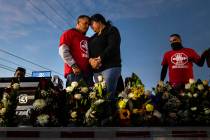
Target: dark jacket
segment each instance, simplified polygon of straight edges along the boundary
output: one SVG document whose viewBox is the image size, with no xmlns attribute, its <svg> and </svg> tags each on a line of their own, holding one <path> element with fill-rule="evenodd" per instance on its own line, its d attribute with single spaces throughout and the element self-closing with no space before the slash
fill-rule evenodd
<svg viewBox="0 0 210 140">
<path fill-rule="evenodd" d="M 89 56 L 90 58 L 94 58 L 100 56 L 102 61 L 102 66 L 98 69 L 93 71 L 96 72 L 100 72 L 106 69 L 116 67 L 121 67 L 121 60 L 120 49 L 120 45 L 121 39 L 120 34 L 117 28 L 113 26 L 106 26 L 102 31 L 100 35 L 94 34 L 90 39 L 88 45 L 89 52 Z"/>
</svg>

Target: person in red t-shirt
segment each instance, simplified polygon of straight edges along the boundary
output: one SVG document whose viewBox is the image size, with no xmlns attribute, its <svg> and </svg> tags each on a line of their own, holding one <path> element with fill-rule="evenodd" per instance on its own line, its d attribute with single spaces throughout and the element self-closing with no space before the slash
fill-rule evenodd
<svg viewBox="0 0 210 140">
<path fill-rule="evenodd" d="M 167 69 L 169 68 L 169 82 L 174 88 L 178 88 L 178 89 L 182 88 L 185 84 L 189 82 L 189 79 L 193 79 L 194 78 L 193 71 L 193 62 L 199 66 L 203 66 L 206 56 L 206 50 L 201 56 L 201 58 L 193 49 L 189 48 L 184 48 L 182 45 L 182 43 L 180 35 L 176 34 L 172 34 L 170 37 L 170 41 L 172 49 L 173 50 L 168 51 L 165 53 L 162 61 L 161 80 L 162 81 L 164 81 L 165 78 L 167 73 Z"/>
<path fill-rule="evenodd" d="M 90 85 L 91 84 L 92 84 L 91 78 L 92 79 L 90 70 L 89 65 L 89 60 L 88 62 L 89 57 L 88 50 L 88 42 L 87 44 L 88 39 L 85 35 L 89 27 L 90 22 L 90 18 L 88 16 L 84 15 L 80 15 L 77 19 L 76 28 L 73 28 L 66 31 L 61 35 L 60 39 L 59 50 L 59 54 L 63 60 L 65 64 L 64 65 L 64 77 L 67 79 L 66 86 L 70 85 L 72 81 L 77 81 L 77 82 L 83 79 L 84 80 Z"/>
</svg>

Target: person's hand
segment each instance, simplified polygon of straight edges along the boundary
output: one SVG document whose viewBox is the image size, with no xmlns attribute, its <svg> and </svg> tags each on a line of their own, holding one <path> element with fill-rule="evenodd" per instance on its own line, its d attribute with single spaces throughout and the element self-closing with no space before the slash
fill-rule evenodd
<svg viewBox="0 0 210 140">
<path fill-rule="evenodd" d="M 210 53 L 210 48 L 207 49 L 203 52 L 201 56 L 203 56 L 205 59 Z"/>
<path fill-rule="evenodd" d="M 77 65 L 73 65 L 72 68 L 74 74 L 76 75 L 80 74 L 81 71 Z"/>
<path fill-rule="evenodd" d="M 89 61 L 90 64 L 93 69 L 99 69 L 100 68 L 102 64 L 101 65 L 101 61 L 100 57 L 96 57 L 98 58 L 90 58 Z"/>
</svg>

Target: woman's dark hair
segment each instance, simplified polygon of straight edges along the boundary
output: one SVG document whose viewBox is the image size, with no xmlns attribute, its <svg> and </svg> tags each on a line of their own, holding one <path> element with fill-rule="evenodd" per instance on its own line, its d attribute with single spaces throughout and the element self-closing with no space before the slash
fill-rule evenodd
<svg viewBox="0 0 210 140">
<path fill-rule="evenodd" d="M 92 21 L 100 22 L 105 25 L 111 25 L 111 21 L 106 21 L 106 20 L 103 15 L 96 13 L 98 14 L 95 14 L 90 17 L 92 23 Z"/>
</svg>

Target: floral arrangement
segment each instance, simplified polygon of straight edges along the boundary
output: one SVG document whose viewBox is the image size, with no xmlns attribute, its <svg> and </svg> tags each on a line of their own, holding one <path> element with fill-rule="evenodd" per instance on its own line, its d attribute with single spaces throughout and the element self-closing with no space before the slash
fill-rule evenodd
<svg viewBox="0 0 210 140">
<path fill-rule="evenodd" d="M 16 116 L 15 111 L 16 113 L 17 102 L 18 102 L 17 98 L 20 86 L 18 79 L 16 79 L 14 78 L 11 83 L 10 87 L 9 87 L 2 92 L 0 99 L 0 127 L 7 126 L 5 127 L 17 126 Z"/>
<path fill-rule="evenodd" d="M 65 89 L 66 93 L 67 103 L 66 101 L 67 107 L 67 122 L 69 126 L 83 126 L 84 124 L 84 122 L 85 114 L 88 109 L 90 103 L 89 103 L 88 99 L 89 93 L 89 89 L 84 81 L 80 80 L 82 81 L 76 82 L 72 82 L 70 86 L 69 86 Z"/>
<path fill-rule="evenodd" d="M 65 101 L 65 97 L 63 97 L 63 93 L 57 90 L 54 87 L 51 81 L 48 80 L 43 78 L 43 79 L 40 80 L 35 96 L 35 101 L 33 102 L 33 106 L 30 112 L 30 119 L 34 127 L 35 126 L 61 126 L 66 122 L 63 122 L 64 118 L 62 117 L 65 112 L 62 108 L 64 108 L 65 104 L 61 102 Z"/>
<path fill-rule="evenodd" d="M 153 101 L 154 95 L 148 90 L 145 91 L 145 89 L 143 84 L 140 79 L 137 75 L 133 73 L 131 77 L 126 78 L 125 84 L 126 82 L 126 87 L 124 91 L 119 95 L 118 106 L 118 108 L 120 123 L 121 126 L 143 126 L 152 124 L 152 123 L 155 119 L 156 121 L 160 118 L 161 114 L 155 109 L 155 105 Z"/>
<path fill-rule="evenodd" d="M 111 122 L 113 118 L 112 117 L 112 110 L 111 105 L 112 101 L 110 100 L 109 99 L 109 95 L 111 94 L 107 93 L 106 86 L 106 84 L 101 74 L 100 76 L 99 74 L 98 79 L 98 83 L 95 83 L 93 88 L 90 91 L 88 99 L 90 103 L 90 106 L 85 115 L 85 120 L 86 126 L 107 126 Z"/>
</svg>

